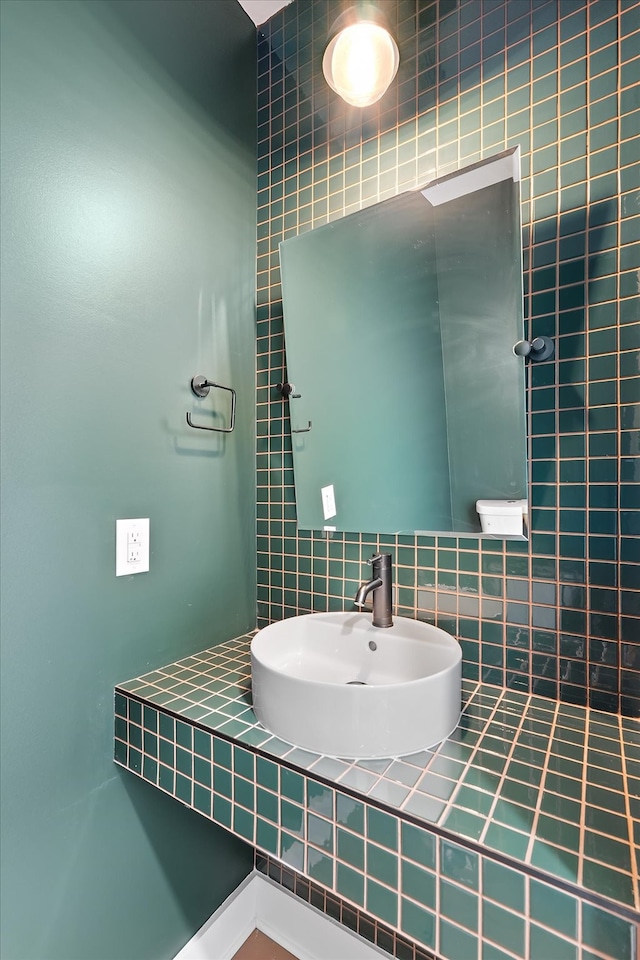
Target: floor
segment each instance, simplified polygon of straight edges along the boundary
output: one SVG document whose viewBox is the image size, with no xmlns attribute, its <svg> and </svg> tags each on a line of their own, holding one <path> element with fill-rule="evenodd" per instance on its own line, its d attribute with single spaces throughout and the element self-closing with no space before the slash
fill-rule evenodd
<svg viewBox="0 0 640 960">
<path fill-rule="evenodd" d="M 257 929 L 250 934 L 237 952 L 233 956 L 232 960 L 299 960 L 296 957 L 273 940 Z"/>
</svg>

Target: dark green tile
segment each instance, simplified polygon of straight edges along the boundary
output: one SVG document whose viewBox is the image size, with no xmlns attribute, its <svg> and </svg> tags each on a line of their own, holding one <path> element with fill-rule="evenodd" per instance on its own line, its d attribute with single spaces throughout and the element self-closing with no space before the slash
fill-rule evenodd
<svg viewBox="0 0 640 960">
<path fill-rule="evenodd" d="M 194 779 L 197 783 L 210 789 L 211 788 L 212 774 L 211 762 L 201 757 L 196 756 L 194 759 L 194 767 L 193 771 Z"/>
<path fill-rule="evenodd" d="M 290 833 L 300 837 L 304 836 L 304 812 L 303 808 L 291 803 L 284 799 L 280 800 L 280 820 L 282 828 Z"/>
<path fill-rule="evenodd" d="M 258 787 L 257 790 L 257 811 L 260 816 L 265 818 L 273 823 L 278 823 L 278 814 L 279 806 L 278 797 L 273 793 Z"/>
<path fill-rule="evenodd" d="M 133 723 L 141 725 L 142 721 L 142 704 L 138 701 L 129 698 L 129 720 Z"/>
<path fill-rule="evenodd" d="M 249 780 L 254 780 L 255 776 L 255 755 L 238 746 L 234 746 L 233 751 L 234 772 L 239 775 Z"/>
<path fill-rule="evenodd" d="M 359 834 L 364 834 L 364 804 L 361 802 L 343 794 L 338 793 L 336 797 L 336 821 L 340 824 Z"/>
<path fill-rule="evenodd" d="M 625 796 L 597 786 L 589 785 L 586 792 L 585 824 L 587 828 L 591 828 L 613 837 L 617 837 L 624 840 L 628 835 L 628 824 L 625 814 Z"/>
<path fill-rule="evenodd" d="M 444 823 L 448 830 L 455 834 L 459 833 L 470 838 L 475 840 L 479 839 L 485 823 L 484 819 L 472 813 L 455 808 L 451 808 Z"/>
<path fill-rule="evenodd" d="M 230 830 L 232 823 L 232 814 L 233 810 L 231 802 L 226 798 L 214 793 L 213 802 L 213 816 L 214 820 Z"/>
<path fill-rule="evenodd" d="M 304 871 L 304 845 L 301 840 L 281 830 L 280 843 L 280 856 L 282 860 L 300 872 Z"/>
<path fill-rule="evenodd" d="M 307 856 L 308 874 L 312 880 L 322 885 L 331 889 L 333 888 L 333 880 L 334 862 L 332 858 L 313 848 L 309 848 Z"/>
<path fill-rule="evenodd" d="M 182 775 L 177 772 L 175 779 L 175 794 L 176 798 L 189 805 L 191 805 L 192 788 L 192 783 L 191 779 Z"/>
<path fill-rule="evenodd" d="M 250 843 L 254 843 L 254 833 L 255 819 L 254 815 L 241 807 L 234 805 L 233 818 L 233 828 L 234 832 L 245 839 Z"/>
<path fill-rule="evenodd" d="M 217 737 L 214 737 L 214 761 L 216 766 L 220 766 L 230 770 L 232 767 L 232 749 L 230 743 Z"/>
<path fill-rule="evenodd" d="M 401 869 L 402 893 L 425 906 L 436 909 L 436 881 L 434 873 L 427 871 L 408 861 L 403 860 Z"/>
<path fill-rule="evenodd" d="M 139 750 L 142 750 L 143 733 L 142 728 L 129 722 L 127 734 L 125 734 L 125 739 L 128 739 L 129 744 Z"/>
<path fill-rule="evenodd" d="M 435 947 L 435 935 L 436 919 L 435 914 L 402 897 L 401 902 L 401 930 L 419 943 L 431 948 Z"/>
<path fill-rule="evenodd" d="M 439 886 L 440 892 L 440 911 L 443 916 L 473 931 L 478 931 L 478 896 L 442 879 Z"/>
<path fill-rule="evenodd" d="M 613 900 L 633 906 L 634 902 L 634 895 L 633 880 L 631 875 L 609 867 L 584 857 L 583 866 L 582 882 L 586 888 L 601 894 Z"/>
<path fill-rule="evenodd" d="M 255 808 L 255 789 L 253 784 L 237 776 L 234 776 L 234 801 L 252 812 Z"/>
<path fill-rule="evenodd" d="M 372 807 L 367 807 L 367 838 L 392 850 L 398 850 L 398 818 Z"/>
<path fill-rule="evenodd" d="M 434 835 L 410 823 L 402 822 L 401 827 L 401 843 L 402 855 L 427 867 L 435 868 L 436 856 L 436 839 Z"/>
<path fill-rule="evenodd" d="M 582 906 L 582 940 L 584 945 L 609 956 L 611 952 L 611 945 L 615 944 L 617 960 L 631 960 L 632 954 L 633 931 L 631 923 L 594 905 L 584 902 Z"/>
<path fill-rule="evenodd" d="M 171 768 L 166 766 L 161 763 L 159 766 L 159 780 L 158 784 L 160 788 L 170 793 L 174 793 L 174 772 Z"/>
<path fill-rule="evenodd" d="M 398 881 L 398 856 L 374 844 L 368 842 L 366 845 L 366 870 L 367 874 L 373 877 L 391 887 L 396 888 Z"/>
<path fill-rule="evenodd" d="M 170 740 L 174 740 L 175 734 L 175 719 L 161 712 L 159 715 L 159 730 L 160 736 Z"/>
<path fill-rule="evenodd" d="M 491 822 L 485 835 L 484 842 L 489 848 L 497 850 L 506 854 L 517 860 L 524 860 L 527 851 L 529 840 L 529 836 L 524 833 L 520 833 L 502 824 Z"/>
<path fill-rule="evenodd" d="M 193 787 L 193 805 L 198 811 L 211 818 L 212 804 L 212 797 L 211 790 L 197 783 Z"/>
<path fill-rule="evenodd" d="M 558 889 L 536 880 L 532 879 L 530 889 L 530 909 L 532 919 L 551 927 L 559 933 L 575 939 L 577 935 L 578 926 L 577 913 L 577 901 L 572 897 Z"/>
<path fill-rule="evenodd" d="M 489 813 L 493 802 L 493 797 L 484 791 L 477 790 L 466 785 L 462 785 L 458 790 L 454 798 L 454 802 L 456 806 L 468 810 L 486 817 Z"/>
<path fill-rule="evenodd" d="M 357 871 L 342 863 L 337 862 L 336 867 L 336 874 L 337 892 L 343 897 L 352 902 L 362 906 L 364 905 L 364 875 Z"/>
<path fill-rule="evenodd" d="M 479 863 L 478 856 L 475 852 L 447 840 L 440 839 L 440 861 L 442 875 L 474 890 L 478 890 Z"/>
<path fill-rule="evenodd" d="M 524 957 L 525 939 L 525 922 L 524 917 L 495 905 L 488 900 L 484 900 L 482 909 L 483 921 L 483 931 L 490 939 L 509 950 L 517 956 Z"/>
<path fill-rule="evenodd" d="M 366 907 L 367 911 L 376 917 L 393 926 L 397 926 L 398 902 L 398 897 L 396 893 L 382 886 L 374 880 L 367 878 L 366 885 Z"/>
<path fill-rule="evenodd" d="M 144 731 L 144 751 L 149 757 L 157 758 L 158 752 L 158 739 L 156 735 L 145 730 Z"/>
<path fill-rule="evenodd" d="M 143 772 L 142 774 L 145 779 L 155 784 L 157 780 L 158 772 L 158 765 L 156 760 L 146 755 L 143 759 Z"/>
<path fill-rule="evenodd" d="M 190 777 L 192 776 L 192 765 L 193 757 L 191 753 L 184 749 L 177 747 L 176 750 L 176 769 L 185 776 Z"/>
<path fill-rule="evenodd" d="M 194 752 L 200 756 L 210 760 L 212 756 L 212 739 L 211 735 L 197 728 L 194 731 Z"/>
<path fill-rule="evenodd" d="M 554 845 L 568 848 L 569 850 L 578 853 L 580 845 L 580 829 L 577 825 L 545 815 L 540 815 L 537 823 L 536 832 L 537 837 Z"/>
<path fill-rule="evenodd" d="M 304 803 L 305 798 L 304 783 L 305 785 L 304 777 L 286 768 L 282 768 L 280 777 L 281 783 L 280 788 L 282 796 L 301 804 Z"/>
<path fill-rule="evenodd" d="M 539 840 L 535 840 L 531 858 L 531 864 L 551 874 L 575 883 L 578 875 L 578 857 L 574 854 Z"/>
<path fill-rule="evenodd" d="M 278 766 L 274 763 L 262 757 L 256 757 L 256 776 L 258 784 L 277 793 L 279 787 Z"/>
<path fill-rule="evenodd" d="M 496 821 L 510 827 L 527 833 L 531 830 L 534 820 L 534 810 L 529 807 L 523 806 L 504 799 L 499 799 L 492 814 L 492 818 Z"/>
<path fill-rule="evenodd" d="M 181 721 L 176 721 L 176 726 L 175 733 L 176 743 L 188 750 L 192 750 L 192 734 L 193 728 L 188 724 Z"/>
<path fill-rule="evenodd" d="M 157 732 L 158 726 L 158 711 L 146 705 L 143 707 L 143 724 L 146 729 L 152 732 Z"/>
<path fill-rule="evenodd" d="M 364 842 L 362 838 L 338 827 L 336 837 L 338 857 L 360 870 L 364 870 Z"/>
<path fill-rule="evenodd" d="M 445 957 L 460 958 L 473 958 L 477 957 L 478 941 L 477 937 L 469 933 L 461 928 L 442 919 L 440 922 L 440 951 Z"/>
<path fill-rule="evenodd" d="M 273 854 L 274 856 L 278 854 L 278 829 L 271 823 L 258 817 L 256 823 L 256 846 L 260 849 L 267 853 Z"/>
<path fill-rule="evenodd" d="M 219 794 L 231 799 L 232 795 L 232 777 L 230 772 L 224 768 L 216 767 L 214 769 L 214 790 Z"/>
<path fill-rule="evenodd" d="M 307 813 L 307 838 L 308 842 L 329 852 L 333 853 L 333 823 L 326 820 L 311 813 Z"/>
<path fill-rule="evenodd" d="M 524 874 L 519 873 L 499 863 L 484 857 L 483 862 L 483 895 L 488 897 L 497 903 L 514 911 L 524 914 L 525 910 L 525 879 Z"/>
<path fill-rule="evenodd" d="M 307 805 L 309 809 L 327 818 L 333 818 L 334 813 L 333 806 L 334 790 L 324 785 L 311 780 L 307 780 Z"/>
<path fill-rule="evenodd" d="M 548 930 L 531 923 L 529 935 L 530 945 L 530 957 L 535 958 L 553 958 L 553 960 L 578 960 L 578 949 L 576 944 L 558 936 Z"/>
</svg>

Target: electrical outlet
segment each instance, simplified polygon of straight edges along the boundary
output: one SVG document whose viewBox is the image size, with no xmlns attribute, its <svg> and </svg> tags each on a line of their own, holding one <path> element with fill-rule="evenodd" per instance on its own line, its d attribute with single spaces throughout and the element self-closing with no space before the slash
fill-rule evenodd
<svg viewBox="0 0 640 960">
<path fill-rule="evenodd" d="M 150 524 L 148 518 L 116 520 L 116 576 L 126 576 L 149 571 L 149 530 Z"/>
</svg>

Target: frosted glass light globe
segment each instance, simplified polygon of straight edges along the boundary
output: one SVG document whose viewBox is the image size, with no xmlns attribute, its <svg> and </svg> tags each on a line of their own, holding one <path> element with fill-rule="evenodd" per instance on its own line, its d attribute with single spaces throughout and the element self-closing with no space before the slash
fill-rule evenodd
<svg viewBox="0 0 640 960">
<path fill-rule="evenodd" d="M 397 45 L 387 30 L 377 24 L 369 22 L 360 22 L 347 27 L 338 33 L 330 42 L 326 49 L 323 60 L 323 71 L 328 84 L 349 104 L 360 107 L 371 105 L 381 98 L 396 75 L 399 63 L 399 55 Z"/>
</svg>

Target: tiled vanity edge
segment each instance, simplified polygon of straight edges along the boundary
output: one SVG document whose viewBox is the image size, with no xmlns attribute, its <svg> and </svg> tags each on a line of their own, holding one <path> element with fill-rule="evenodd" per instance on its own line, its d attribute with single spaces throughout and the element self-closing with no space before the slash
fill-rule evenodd
<svg viewBox="0 0 640 960">
<path fill-rule="evenodd" d="M 417 820 L 405 812 L 390 813 L 382 804 L 319 776 L 313 776 L 254 748 L 116 688 L 115 701 L 115 762 L 314 883 L 418 946 L 449 960 L 635 960 L 638 914 L 542 871 L 487 850 L 472 841 Z"/>
</svg>

